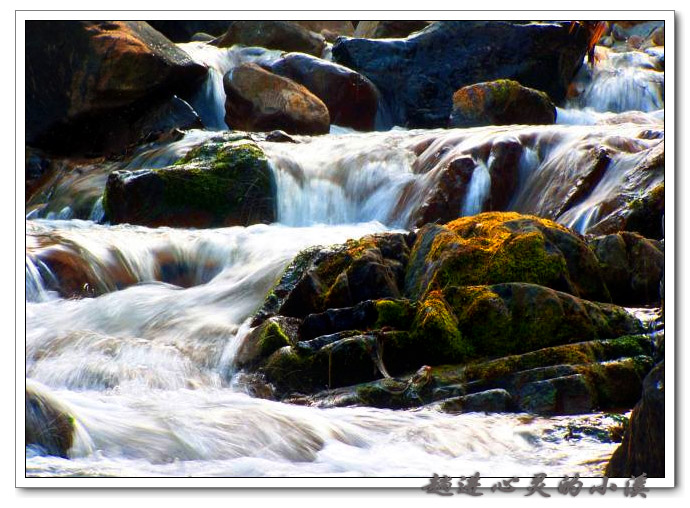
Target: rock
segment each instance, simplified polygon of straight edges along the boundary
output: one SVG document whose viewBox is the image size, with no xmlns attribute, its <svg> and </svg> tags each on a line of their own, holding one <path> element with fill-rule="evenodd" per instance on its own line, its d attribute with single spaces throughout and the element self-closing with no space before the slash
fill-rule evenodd
<svg viewBox="0 0 690 508">
<path fill-rule="evenodd" d="M 220 47 L 230 47 L 236 44 L 247 46 L 258 46 L 263 48 L 306 53 L 316 56 L 321 56 L 325 47 L 325 41 L 323 37 L 308 30 L 296 22 L 271 20 L 262 21 L 231 21 L 225 34 L 218 38 L 214 44 Z"/>
<path fill-rule="evenodd" d="M 412 298 L 419 298 L 430 290 L 452 286 L 491 284 L 506 282 L 526 282 L 541 285 L 587 299 L 599 301 L 611 301 L 604 283 L 597 259 L 581 237 L 562 226 L 548 220 L 512 212 L 491 212 L 458 219 L 443 226 L 428 224 L 420 229 L 411 253 L 405 276 L 405 294 Z"/>
<path fill-rule="evenodd" d="M 662 181 L 661 183 L 653 187 L 640 197 L 630 202 L 627 207 L 629 211 L 625 223 L 625 230 L 639 233 L 644 237 L 660 240 L 665 237 L 663 230 L 665 207 L 665 185 Z"/>
<path fill-rule="evenodd" d="M 612 477 L 625 478 L 645 474 L 649 477 L 665 477 L 665 366 L 663 360 L 648 374 L 644 381 L 644 388 L 641 399 L 633 410 L 629 425 L 625 433 L 622 444 L 616 449 L 606 469 L 605 476 Z"/>
<path fill-rule="evenodd" d="M 139 137 L 135 141 L 139 143 L 147 143 L 159 140 L 170 133 L 172 131 L 179 130 L 183 131 L 198 128 L 203 128 L 202 122 L 195 110 L 185 101 L 175 96 L 161 103 L 153 105 L 146 114 L 131 125 L 131 131 Z"/>
<path fill-rule="evenodd" d="M 298 328 L 300 324 L 300 320 L 281 316 L 276 316 L 265 321 L 260 325 L 251 331 L 238 349 L 235 359 L 235 363 L 240 367 L 245 367 L 256 363 L 267 358 L 278 349 L 287 346 L 295 346 L 298 339 Z"/>
<path fill-rule="evenodd" d="M 330 120 L 327 107 L 315 96 L 304 87 L 290 80 L 271 73 L 254 64 L 242 64 L 230 70 L 224 77 L 223 81 L 226 97 L 225 110 L 226 108 L 225 122 L 233 129 L 253 131 L 271 131 L 277 129 L 283 130 L 289 134 L 304 134 L 311 135 L 328 133 Z"/>
<path fill-rule="evenodd" d="M 649 240 L 635 233 L 623 232 L 594 238 L 588 242 L 599 260 L 605 282 L 614 301 L 627 305 L 660 305 L 659 287 L 663 278 L 664 264 L 664 252 L 659 241 Z"/>
<path fill-rule="evenodd" d="M 541 414 L 580 414 L 590 412 L 594 409 L 595 405 L 592 395 L 593 388 L 589 386 L 583 375 L 575 374 L 567 376 L 526 384 L 520 392 L 519 405 L 521 409 L 527 412 Z"/>
<path fill-rule="evenodd" d="M 432 23 L 428 21 L 401 20 L 395 21 L 360 21 L 357 26 L 353 36 L 357 38 L 375 39 L 392 38 L 405 38 L 415 32 L 420 31 L 428 27 Z"/>
<path fill-rule="evenodd" d="M 282 348 L 273 353 L 260 371 L 282 393 L 294 392 L 313 393 L 321 390 L 348 386 L 377 379 L 381 377 L 375 358 L 375 339 L 369 336 L 357 335 L 336 340 L 316 350 L 287 347 Z"/>
<path fill-rule="evenodd" d="M 369 131 L 374 129 L 378 100 L 378 92 L 375 86 L 364 76 L 345 67 L 314 57 L 300 53 L 288 53 L 271 65 L 270 70 L 276 74 L 290 79 L 304 86 L 327 106 L 332 124 L 356 129 L 362 131 Z"/>
<path fill-rule="evenodd" d="M 554 124 L 556 119 L 556 111 L 555 107 L 547 95 L 543 92 L 522 86 L 518 82 L 507 79 L 502 79 L 495 81 L 475 84 L 463 87 L 453 94 L 453 109 L 450 116 L 449 127 L 461 127 L 459 128 L 490 125 L 537 124 Z"/>
<path fill-rule="evenodd" d="M 409 250 L 403 233 L 364 236 L 361 240 L 351 240 L 344 244 L 333 248 L 312 248 L 300 253 L 286 269 L 279 281 L 267 297 L 262 307 L 255 316 L 252 325 L 256 326 L 272 315 L 280 315 L 303 318 L 310 314 L 320 313 L 330 308 L 352 307 L 361 302 L 383 298 L 397 298 L 400 294 L 400 288 Z"/>
<path fill-rule="evenodd" d="M 354 36 L 354 27 L 351 21 L 341 20 L 332 20 L 330 21 L 296 21 L 294 22 L 310 31 L 321 35 L 329 42 L 334 42 L 338 36 Z"/>
<path fill-rule="evenodd" d="M 56 400 L 47 393 L 43 393 L 31 385 L 26 387 L 25 396 L 25 446 L 40 446 L 40 451 L 46 454 L 65 458 L 69 458 L 68 453 L 74 442 L 75 426 L 74 417 Z"/>
<path fill-rule="evenodd" d="M 216 37 L 223 35 L 232 21 L 216 20 L 153 20 L 146 22 L 160 32 L 167 38 L 176 43 L 185 43 L 195 40 L 194 36 L 200 33 L 208 34 L 211 38 L 202 40 L 212 40 Z"/>
<path fill-rule="evenodd" d="M 106 217 L 111 223 L 127 223 L 151 226 L 194 227 L 211 227 L 268 223 L 275 220 L 274 192 L 275 182 L 266 157 L 258 146 L 248 141 L 212 142 L 196 147 L 174 165 L 166 168 L 131 171 L 124 170 L 111 173 L 108 178 L 103 201 Z"/>
<path fill-rule="evenodd" d="M 514 403 L 510 394 L 505 389 L 494 389 L 448 399 L 438 406 L 443 411 L 448 413 L 483 412 L 508 412 L 513 408 Z"/>
<path fill-rule="evenodd" d="M 194 63 L 185 52 L 178 48 L 146 23 L 137 21 L 97 22 L 89 21 L 28 21 L 27 25 L 26 58 L 26 140 L 29 144 L 63 153 L 81 151 L 119 151 L 131 140 L 129 132 L 130 126 L 144 115 L 150 107 L 151 101 L 164 101 L 177 94 L 183 97 L 192 92 L 208 71 L 204 66 Z"/>
<path fill-rule="evenodd" d="M 451 110 L 451 97 L 456 90 L 468 85 L 500 79 L 513 79 L 527 87 L 545 92 L 556 105 L 564 100 L 569 83 L 582 64 L 588 45 L 588 31 L 581 29 L 571 30 L 568 23 L 533 23 L 490 21 L 439 21 L 404 40 L 398 39 L 377 40 L 340 38 L 334 45 L 332 52 L 334 61 L 361 73 L 373 82 L 381 93 L 391 115 L 393 124 L 413 128 L 446 127 Z"/>
<path fill-rule="evenodd" d="M 567 294 L 533 284 L 517 283 L 508 283 L 489 286 L 448 287 L 444 291 L 445 298 L 457 319 L 458 340 L 462 343 L 467 356 L 500 356 L 523 353 L 547 347 L 594 339 L 607 339 L 643 331 L 640 322 L 621 307 L 582 300 Z M 449 363 L 462 359 L 448 355 Z"/>
</svg>

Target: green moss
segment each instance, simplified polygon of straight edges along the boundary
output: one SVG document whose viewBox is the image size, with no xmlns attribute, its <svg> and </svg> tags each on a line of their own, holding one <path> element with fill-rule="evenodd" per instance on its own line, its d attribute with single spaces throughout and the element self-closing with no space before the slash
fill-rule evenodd
<svg viewBox="0 0 690 508">
<path fill-rule="evenodd" d="M 281 328 L 279 324 L 271 320 L 265 327 L 258 341 L 260 357 L 267 357 L 275 351 L 290 344 L 289 338 Z"/>
<path fill-rule="evenodd" d="M 375 304 L 378 315 L 374 328 L 382 328 L 386 326 L 401 330 L 405 330 L 409 329 L 413 322 L 416 308 L 409 300 L 387 300 L 385 299 L 376 301 Z"/>
<path fill-rule="evenodd" d="M 434 364 L 453 363 L 463 361 L 472 354 L 472 349 L 463 339 L 458 327 L 457 319 L 439 291 L 433 291 L 420 303 L 412 326 L 411 337 L 419 346 L 424 356 L 420 359 L 422 363 Z"/>
<path fill-rule="evenodd" d="M 258 146 L 248 142 L 236 142 L 222 145 L 203 145 L 192 150 L 175 165 L 168 168 L 153 170 L 164 183 L 164 201 L 168 207 L 190 207 L 196 209 L 209 210 L 218 215 L 223 215 L 240 210 L 247 199 L 249 192 L 259 196 L 272 196 L 272 176 L 266 157 Z M 249 185 L 237 185 L 244 181 Z"/>
</svg>

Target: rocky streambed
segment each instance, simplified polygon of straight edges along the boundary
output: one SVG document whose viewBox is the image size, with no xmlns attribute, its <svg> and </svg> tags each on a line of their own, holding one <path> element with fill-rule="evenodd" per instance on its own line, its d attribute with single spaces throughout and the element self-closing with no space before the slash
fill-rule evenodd
<svg viewBox="0 0 690 508">
<path fill-rule="evenodd" d="M 27 45 L 26 418 L 27 474 L 34 476 L 429 476 L 440 467 L 513 474 L 663 475 L 664 227 L 663 23 L 381 22 L 221 22 L 35 22 L 35 36 Z M 49 71 L 61 77 L 39 87 Z"/>
</svg>

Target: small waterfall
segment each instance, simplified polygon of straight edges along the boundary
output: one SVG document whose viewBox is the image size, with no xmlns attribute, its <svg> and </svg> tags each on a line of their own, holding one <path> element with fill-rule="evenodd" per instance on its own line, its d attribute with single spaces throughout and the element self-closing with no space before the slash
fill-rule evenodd
<svg viewBox="0 0 690 508">
<path fill-rule="evenodd" d="M 462 209 L 462 216 L 474 215 L 482 212 L 484 204 L 489 194 L 491 182 L 491 177 L 486 164 L 479 162 L 473 172 Z"/>
<path fill-rule="evenodd" d="M 25 280 L 26 302 L 42 302 L 47 301 L 53 298 L 54 293 L 46 290 L 42 273 L 49 277 L 53 276 L 47 267 L 39 260 L 35 260 L 30 256 L 26 254 L 25 265 Z"/>
<path fill-rule="evenodd" d="M 619 53 L 597 46 L 598 61 L 593 66 L 583 65 L 575 81 L 580 95 L 569 101 L 568 108 L 584 109 L 588 108 L 598 112 L 615 112 L 636 111 L 649 112 L 664 109 L 664 76 L 663 67 L 659 69 L 659 58 L 652 53 L 633 51 Z"/>
<path fill-rule="evenodd" d="M 241 63 L 250 62 L 260 64 L 268 64 L 280 57 L 281 51 L 259 48 L 236 46 L 229 48 L 218 48 L 203 41 L 178 44 L 179 48 L 186 52 L 194 61 L 208 67 L 208 75 L 205 82 L 190 102 L 192 106 L 199 115 L 205 127 L 212 130 L 228 130 L 225 121 L 225 101 L 226 97 L 223 85 L 223 76 L 231 69 Z"/>
</svg>

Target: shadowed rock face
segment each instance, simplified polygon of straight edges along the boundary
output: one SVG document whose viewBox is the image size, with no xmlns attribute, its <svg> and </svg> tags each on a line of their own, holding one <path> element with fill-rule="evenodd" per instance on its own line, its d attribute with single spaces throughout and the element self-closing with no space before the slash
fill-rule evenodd
<svg viewBox="0 0 690 508">
<path fill-rule="evenodd" d="M 560 103 L 565 97 L 569 82 L 581 65 L 587 49 L 587 36 L 582 29 L 571 32 L 566 24 L 547 24 L 491 21 L 487 22 L 445 21 L 436 23 L 406 39 L 380 40 L 340 38 L 333 46 L 334 60 L 363 74 L 377 86 L 387 103 L 393 124 L 411 127 L 445 127 L 450 114 L 452 94 L 463 86 L 499 79 L 513 79 L 528 87 L 545 92 L 556 103 Z"/>
<path fill-rule="evenodd" d="M 251 131 L 270 131 L 278 129 L 291 134 L 323 134 L 329 131 L 330 122 L 328 109 L 321 100 L 304 87 L 290 80 L 269 72 L 254 64 L 242 64 L 226 74 L 223 79 L 224 89 L 227 96 L 225 106 L 226 111 L 225 122 L 232 128 Z"/>
<path fill-rule="evenodd" d="M 82 21 L 27 21 L 26 62 L 26 143 L 64 151 L 87 149 L 91 150 L 116 149 L 130 140 L 127 131 L 131 126 L 151 105 L 151 100 L 165 100 L 175 94 L 190 91 L 206 74 L 206 68 L 193 62 L 186 54 L 145 22 L 131 21 L 104 22 Z"/>
<path fill-rule="evenodd" d="M 649 477 L 665 477 L 665 365 L 663 360 L 645 377 L 642 398 L 633 410 L 630 423 L 620 447 L 616 449 L 606 470 L 606 475 L 610 477 L 629 477 L 633 475 L 638 476 L 644 473 Z"/>
</svg>

